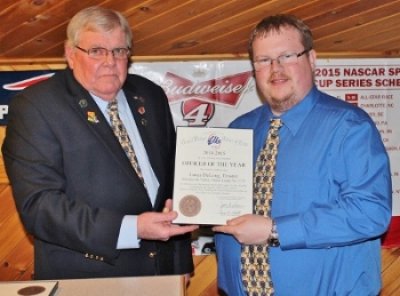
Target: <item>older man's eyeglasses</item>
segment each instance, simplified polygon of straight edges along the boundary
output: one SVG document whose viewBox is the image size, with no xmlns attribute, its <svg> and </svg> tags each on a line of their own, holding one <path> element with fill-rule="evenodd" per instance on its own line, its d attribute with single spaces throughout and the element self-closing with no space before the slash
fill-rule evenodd
<svg viewBox="0 0 400 296">
<path fill-rule="evenodd" d="M 300 57 L 311 50 L 312 48 L 308 49 L 306 49 L 303 51 L 299 53 L 293 53 L 285 54 L 281 55 L 274 59 L 268 57 L 264 57 L 256 60 L 253 62 L 254 68 L 257 72 L 258 71 L 271 67 L 272 63 L 275 61 L 280 65 L 286 65 L 295 64 L 298 62 L 298 58 Z"/>
<path fill-rule="evenodd" d="M 96 59 L 104 59 L 110 53 L 112 54 L 114 58 L 119 59 L 126 59 L 130 54 L 130 49 L 128 48 L 116 48 L 109 50 L 105 48 L 101 47 L 95 47 L 87 49 L 84 49 L 78 46 L 74 46 L 81 51 L 86 53 L 89 57 Z"/>
</svg>

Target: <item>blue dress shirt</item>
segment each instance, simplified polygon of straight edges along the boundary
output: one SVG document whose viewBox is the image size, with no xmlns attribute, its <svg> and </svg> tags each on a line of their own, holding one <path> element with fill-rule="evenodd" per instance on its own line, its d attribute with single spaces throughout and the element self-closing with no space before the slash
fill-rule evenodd
<svg viewBox="0 0 400 296">
<path fill-rule="evenodd" d="M 391 200 L 392 192 L 389 160 L 379 133 L 373 121 L 362 109 L 320 92 L 315 86 L 302 101 L 280 117 L 284 124 L 280 131 L 280 139 L 271 215 L 276 220 L 281 246 L 270 248 L 270 258 L 271 274 L 276 296 L 305 296 L 378 295 L 381 287 L 381 255 L 380 237 L 387 229 L 391 216 Z M 218 263 L 218 285 L 230 296 L 245 295 L 241 280 L 240 269 L 240 258 L 241 246 L 234 237 L 224 234 L 215 234 Z M 229 126 L 233 128 L 250 128 L 254 130 L 254 163 L 264 143 L 272 113 L 266 104 L 241 116 Z"/>
</svg>

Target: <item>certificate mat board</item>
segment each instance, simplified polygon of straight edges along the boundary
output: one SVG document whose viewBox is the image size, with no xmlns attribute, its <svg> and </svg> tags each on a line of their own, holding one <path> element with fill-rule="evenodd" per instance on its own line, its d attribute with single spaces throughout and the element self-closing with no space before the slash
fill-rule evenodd
<svg viewBox="0 0 400 296">
<path fill-rule="evenodd" d="M 225 225 L 227 220 L 245 214 L 252 213 L 253 177 L 253 131 L 249 129 L 177 127 L 177 143 L 175 165 L 173 205 L 173 209 L 178 212 L 178 216 L 174 223 L 183 224 Z"/>
<path fill-rule="evenodd" d="M 17 282 L 6 282 L 0 283 L 0 295 L 15 296 L 54 296 L 58 286 L 58 281 L 24 281 L 20 282 L 16 281 Z"/>
</svg>

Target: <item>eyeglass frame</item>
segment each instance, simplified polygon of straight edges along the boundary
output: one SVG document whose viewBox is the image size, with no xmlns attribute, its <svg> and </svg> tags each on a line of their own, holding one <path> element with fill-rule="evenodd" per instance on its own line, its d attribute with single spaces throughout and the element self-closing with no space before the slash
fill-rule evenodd
<svg viewBox="0 0 400 296">
<path fill-rule="evenodd" d="M 77 45 L 74 46 L 74 47 L 85 53 L 90 57 L 98 60 L 102 59 L 106 57 L 111 53 L 114 58 L 119 59 L 124 59 L 129 57 L 130 53 L 130 48 L 123 48 L 125 47 L 118 48 L 114 48 L 110 50 L 106 48 L 102 47 L 95 47 L 87 49 L 85 49 Z M 103 52 L 103 54 L 97 55 L 93 54 L 93 50 L 99 50 Z M 119 56 L 116 52 L 122 50 L 126 51 L 127 52 L 123 55 Z"/>
<path fill-rule="evenodd" d="M 274 61 L 275 61 L 280 65 L 297 64 L 298 60 L 298 58 L 302 56 L 312 50 L 312 48 L 308 48 L 310 49 L 305 49 L 301 52 L 299 53 L 295 53 L 283 54 L 279 56 L 276 58 L 270 58 L 266 57 L 259 60 L 255 61 L 252 63 L 256 72 L 257 71 L 271 67 Z M 296 57 L 296 61 L 290 62 L 282 62 L 282 60 L 293 58 L 291 57 Z M 268 63 L 263 65 L 258 64 L 261 62 L 266 63 L 268 60 Z"/>
</svg>

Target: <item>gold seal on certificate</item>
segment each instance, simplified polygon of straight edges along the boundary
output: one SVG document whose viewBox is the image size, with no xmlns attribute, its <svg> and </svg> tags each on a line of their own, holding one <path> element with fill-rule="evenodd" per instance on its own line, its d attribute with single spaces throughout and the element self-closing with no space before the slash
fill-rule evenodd
<svg viewBox="0 0 400 296">
<path fill-rule="evenodd" d="M 222 225 L 228 220 L 247 213 L 252 213 L 253 169 L 253 131 L 249 129 L 178 127 L 177 132 L 177 146 L 176 150 L 174 184 L 173 203 L 173 209 L 178 212 L 178 216 L 174 223 L 191 224 Z"/>
<path fill-rule="evenodd" d="M 0 295 L 4 295 L 37 296 L 50 296 L 55 295 L 58 287 L 58 281 L 39 281 L 35 282 L 31 281 L 21 281 L 19 282 L 10 282 L 0 283 Z"/>
<path fill-rule="evenodd" d="M 200 199 L 193 195 L 187 195 L 180 200 L 179 205 L 179 209 L 182 214 L 187 217 L 193 217 L 200 213 L 201 207 L 201 203 Z"/>
<path fill-rule="evenodd" d="M 30 286 L 22 288 L 19 290 L 18 291 L 18 295 L 28 296 L 37 295 L 45 291 L 45 287 L 36 285 L 34 286 Z"/>
</svg>

